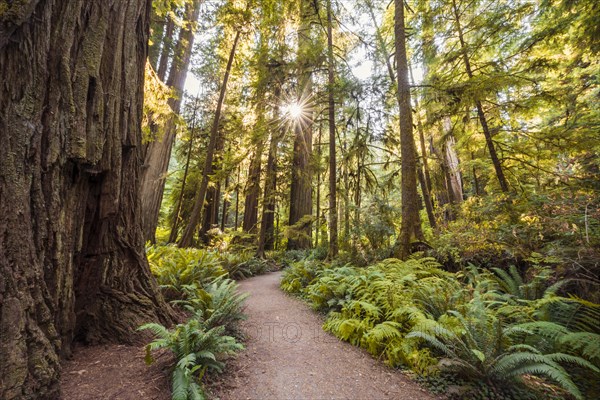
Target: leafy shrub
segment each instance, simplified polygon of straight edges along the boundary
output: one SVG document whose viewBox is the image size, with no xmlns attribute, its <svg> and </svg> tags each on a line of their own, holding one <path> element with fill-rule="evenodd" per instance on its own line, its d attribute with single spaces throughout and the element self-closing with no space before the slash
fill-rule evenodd
<svg viewBox="0 0 600 400">
<path fill-rule="evenodd" d="M 242 309 L 244 302 L 248 295 L 239 293 L 237 290 L 238 286 L 236 282 L 229 279 L 217 278 L 212 282 L 201 287 L 194 285 L 189 285 L 184 287 L 185 299 L 174 302 L 179 304 L 189 311 L 198 319 L 202 321 L 209 328 L 220 326 L 225 327 L 226 331 L 230 333 L 237 333 L 237 325 L 240 321 L 246 319 Z"/>
<path fill-rule="evenodd" d="M 170 330 L 159 324 L 152 323 L 141 326 L 138 330 L 150 330 L 157 338 L 146 347 L 146 362 L 149 364 L 153 362 L 152 352 L 157 349 L 166 348 L 170 349 L 178 360 L 172 374 L 172 399 L 177 400 L 193 400 L 205 398 L 200 381 L 207 370 L 221 372 L 224 366 L 223 357 L 233 354 L 244 348 L 232 337 L 224 335 L 224 326 L 218 326 L 208 329 L 202 321 L 193 318 L 184 324 L 177 325 L 174 329 Z"/>
<path fill-rule="evenodd" d="M 328 313 L 324 328 L 341 339 L 363 348 L 393 366 L 407 366 L 422 376 L 429 376 L 432 381 L 455 376 L 455 398 L 471 397 L 484 399 L 523 398 L 537 398 L 539 389 L 556 393 L 563 391 L 579 399 L 597 392 L 600 355 L 600 306 L 574 297 L 566 298 L 556 294 L 568 283 L 557 279 L 549 268 L 537 265 L 522 276 L 517 268 L 486 270 L 471 265 L 456 274 L 445 271 L 431 258 L 405 260 L 388 259 L 365 268 L 329 265 L 312 261 L 296 262 L 285 274 L 281 286 L 286 291 L 303 297 L 316 309 Z"/>
<path fill-rule="evenodd" d="M 240 253 L 224 252 L 220 253 L 219 256 L 223 268 L 228 272 L 230 277 L 237 280 L 245 279 L 254 276 L 274 271 L 278 269 L 276 264 L 267 260 L 255 257 L 255 251 L 246 251 Z"/>
<path fill-rule="evenodd" d="M 314 280 L 317 276 L 318 271 L 324 269 L 324 264 L 317 261 L 310 261 L 299 261 L 292 264 L 291 267 L 285 270 L 284 271 L 281 283 L 281 287 L 286 293 L 299 294 L 301 290 Z"/>
<path fill-rule="evenodd" d="M 206 250 L 187 248 L 183 249 L 175 246 L 149 246 L 146 251 L 151 270 L 161 288 L 166 289 L 165 294 L 167 298 L 174 298 L 179 296 L 182 292 L 185 285 L 202 284 L 210 282 L 219 277 L 226 276 L 227 272 L 221 267 L 218 257 L 214 252 Z"/>
<path fill-rule="evenodd" d="M 529 324 L 504 325 L 493 310 L 486 307 L 481 299 L 476 296 L 465 309 L 465 314 L 452 310 L 438 321 L 431 319 L 422 320 L 405 338 L 420 338 L 431 347 L 442 353 L 444 357 L 440 362 L 441 367 L 463 375 L 466 379 L 486 382 L 496 389 L 508 384 L 519 384 L 524 375 L 540 375 L 549 378 L 577 398 L 583 398 L 579 390 L 561 363 L 568 363 L 598 371 L 598 369 L 582 358 L 562 353 L 545 354 L 533 346 L 518 339 L 534 334 Z M 560 330 L 548 324 L 546 327 L 552 336 L 560 334 Z"/>
</svg>

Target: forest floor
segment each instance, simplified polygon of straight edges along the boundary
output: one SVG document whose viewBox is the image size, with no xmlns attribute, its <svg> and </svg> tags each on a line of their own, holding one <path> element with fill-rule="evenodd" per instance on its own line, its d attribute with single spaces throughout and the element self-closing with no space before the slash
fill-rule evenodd
<svg viewBox="0 0 600 400">
<path fill-rule="evenodd" d="M 299 300 L 284 294 L 279 288 L 281 273 L 275 272 L 240 282 L 240 290 L 249 294 L 245 309 L 248 319 L 240 326 L 246 337 L 245 350 L 228 363 L 225 373 L 211 378 L 207 388 L 213 396 L 222 400 L 271 399 L 275 400 L 294 399 L 369 399 L 424 400 L 436 398 L 400 372 L 386 367 L 363 350 L 341 341 L 322 330 L 323 318 Z M 139 399 L 170 400 L 169 366 L 173 361 L 168 354 L 159 355 L 155 364 L 149 367 L 144 364 L 144 346 L 107 345 L 103 346 L 77 348 L 72 359 L 64 363 L 61 386 L 64 399 L 75 400 L 128 400 Z"/>
</svg>

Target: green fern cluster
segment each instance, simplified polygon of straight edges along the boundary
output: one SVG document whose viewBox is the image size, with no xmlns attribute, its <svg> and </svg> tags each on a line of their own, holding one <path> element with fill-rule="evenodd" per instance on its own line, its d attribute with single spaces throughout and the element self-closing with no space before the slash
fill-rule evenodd
<svg viewBox="0 0 600 400">
<path fill-rule="evenodd" d="M 216 278 L 226 276 L 227 272 L 221 265 L 220 261 L 216 253 L 208 250 L 188 248 L 183 249 L 170 245 L 168 246 L 149 246 L 146 250 L 151 270 L 161 288 L 165 290 L 167 297 L 175 297 L 182 292 L 185 285 L 202 284 L 212 281 Z"/>
<path fill-rule="evenodd" d="M 281 283 L 281 287 L 285 292 L 293 294 L 299 294 L 307 286 L 317 278 L 317 273 L 326 267 L 324 263 L 317 261 L 304 260 L 306 261 L 298 261 L 294 263 L 287 269 L 285 269 L 283 275 Z"/>
<path fill-rule="evenodd" d="M 147 363 L 153 362 L 152 351 L 162 348 L 169 348 L 174 354 L 177 360 L 172 376 L 172 391 L 173 399 L 203 399 L 205 396 L 200 382 L 206 371 L 222 371 L 224 358 L 241 349 L 242 345 L 232 336 L 238 333 L 237 324 L 246 317 L 243 313 L 243 302 L 247 296 L 238 292 L 236 282 L 228 278 L 228 271 L 222 267 L 222 260 L 215 252 L 195 249 L 181 249 L 171 246 L 152 246 L 147 249 L 150 266 L 167 298 L 173 299 L 171 302 L 189 312 L 191 317 L 186 323 L 178 325 L 170 330 L 159 324 L 152 323 L 141 326 L 141 330 L 150 330 L 157 338 L 147 346 Z"/>
<path fill-rule="evenodd" d="M 185 298 L 181 300 L 172 301 L 191 313 L 196 318 L 204 323 L 207 327 L 211 328 L 223 325 L 228 333 L 237 333 L 237 324 L 246 318 L 243 312 L 243 304 L 248 295 L 239 293 L 237 289 L 237 283 L 231 279 L 217 278 L 212 282 L 200 287 L 197 285 L 188 285 L 183 288 Z"/>
<path fill-rule="evenodd" d="M 524 377 L 536 376 L 561 388 L 576 398 L 585 398 L 598 389 L 600 365 L 600 306 L 577 298 L 566 298 L 558 295 L 559 289 L 565 285 L 566 281 L 555 281 L 551 270 L 538 266 L 528 271 L 525 279 L 516 268 L 485 270 L 472 265 L 457 274 L 443 271 L 435 260 L 428 258 L 403 260 L 389 259 L 365 268 L 359 268 L 348 265 L 336 268 L 310 262 L 297 262 L 285 275 L 281 288 L 306 298 L 314 308 L 328 313 L 324 328 L 343 340 L 364 348 L 393 366 L 407 366 L 422 376 L 449 370 L 476 387 L 482 382 L 493 398 L 503 398 L 507 386 L 529 390 Z"/>
<path fill-rule="evenodd" d="M 173 329 L 169 330 L 160 324 L 152 323 L 141 326 L 139 330 L 150 330 L 157 338 L 146 347 L 146 363 L 151 364 L 154 360 L 151 352 L 163 348 L 171 349 L 177 360 L 172 375 L 172 400 L 200 400 L 206 398 L 200 382 L 205 372 L 210 371 L 221 372 L 224 367 L 223 358 L 232 354 L 244 348 L 233 337 L 224 335 L 225 328 L 221 326 L 209 328 L 199 319 L 193 318 L 184 324 L 179 324 Z"/>
<path fill-rule="evenodd" d="M 232 279 L 240 280 L 270 272 L 274 271 L 278 268 L 276 264 L 265 259 L 255 257 L 255 252 L 250 250 L 236 253 L 234 252 L 223 252 L 219 253 L 219 258 L 222 266 L 229 274 Z"/>
</svg>

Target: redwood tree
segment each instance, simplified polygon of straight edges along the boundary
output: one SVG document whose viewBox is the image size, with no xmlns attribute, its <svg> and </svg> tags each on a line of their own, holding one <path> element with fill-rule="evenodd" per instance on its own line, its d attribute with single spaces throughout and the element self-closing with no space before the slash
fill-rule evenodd
<svg viewBox="0 0 600 400">
<path fill-rule="evenodd" d="M 417 189 L 417 163 L 416 148 L 413 133 L 413 127 L 408 65 L 406 47 L 406 32 L 404 18 L 404 2 L 400 0 L 395 0 L 395 49 L 397 77 L 398 83 L 397 97 L 400 113 L 401 170 L 402 185 L 401 189 L 402 207 L 402 221 L 401 230 L 395 253 L 400 259 L 409 256 L 411 240 L 416 239 L 422 240 L 423 236 L 420 224 L 419 207 L 419 199 Z"/>
<path fill-rule="evenodd" d="M 26 0 L 2 4 L 0 15 L 0 75 L 3 81 L 0 102 L 0 288 L 0 399 L 59 397 L 59 357 L 69 354 L 74 339 L 93 343 L 109 339 L 125 341 L 139 324 L 152 320 L 169 321 L 168 307 L 160 295 L 145 260 L 140 224 L 139 175 L 141 163 L 141 128 L 144 70 L 146 60 L 150 3 L 143 0 L 113 2 Z"/>
</svg>

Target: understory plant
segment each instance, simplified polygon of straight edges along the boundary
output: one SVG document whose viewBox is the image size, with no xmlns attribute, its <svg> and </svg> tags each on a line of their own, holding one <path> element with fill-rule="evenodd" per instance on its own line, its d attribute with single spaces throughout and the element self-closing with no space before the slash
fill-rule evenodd
<svg viewBox="0 0 600 400">
<path fill-rule="evenodd" d="M 169 330 L 160 324 L 152 323 L 141 326 L 139 330 L 150 330 L 157 338 L 146 347 L 146 362 L 150 365 L 153 361 L 152 352 L 159 349 L 168 348 L 174 355 L 177 361 L 172 373 L 172 400 L 200 400 L 206 397 L 201 384 L 201 379 L 207 371 L 221 372 L 224 367 L 223 358 L 243 349 L 242 345 L 236 342 L 235 338 L 224 334 L 225 326 L 217 326 L 209 329 L 204 322 L 196 318 L 192 318 L 185 323 L 177 325 L 174 329 Z"/>
<path fill-rule="evenodd" d="M 413 258 L 405 261 L 388 259 L 365 268 L 296 262 L 286 273 L 281 285 L 284 290 L 304 297 L 315 309 L 328 313 L 323 328 L 341 339 L 363 348 L 392 366 L 410 368 L 420 376 L 429 378 L 455 376 L 465 389 L 458 397 L 467 395 L 476 398 L 537 398 L 540 388 L 551 388 L 559 399 L 562 394 L 579 399 L 588 398 L 596 389 L 599 374 L 600 348 L 600 306 L 575 297 L 564 297 L 559 294 L 569 282 L 559 280 L 549 268 L 537 265 L 524 273 L 516 268 L 488 270 L 471 265 L 456 273 L 445 272 L 433 258 Z"/>
<path fill-rule="evenodd" d="M 206 372 L 222 372 L 226 358 L 243 348 L 234 337 L 238 332 L 237 324 L 246 317 L 243 313 L 243 302 L 247 296 L 237 292 L 237 283 L 227 277 L 229 273 L 222 266 L 222 261 L 216 253 L 208 250 L 188 249 L 180 249 L 173 246 L 152 246 L 147 249 L 151 268 L 167 298 L 189 314 L 189 320 L 170 329 L 159 324 L 153 323 L 143 325 L 138 329 L 151 331 L 156 339 L 146 347 L 146 363 L 153 363 L 152 351 L 167 347 L 174 355 L 176 359 L 172 374 L 172 399 L 183 400 L 205 399 L 205 395 L 201 381 Z"/>
</svg>

